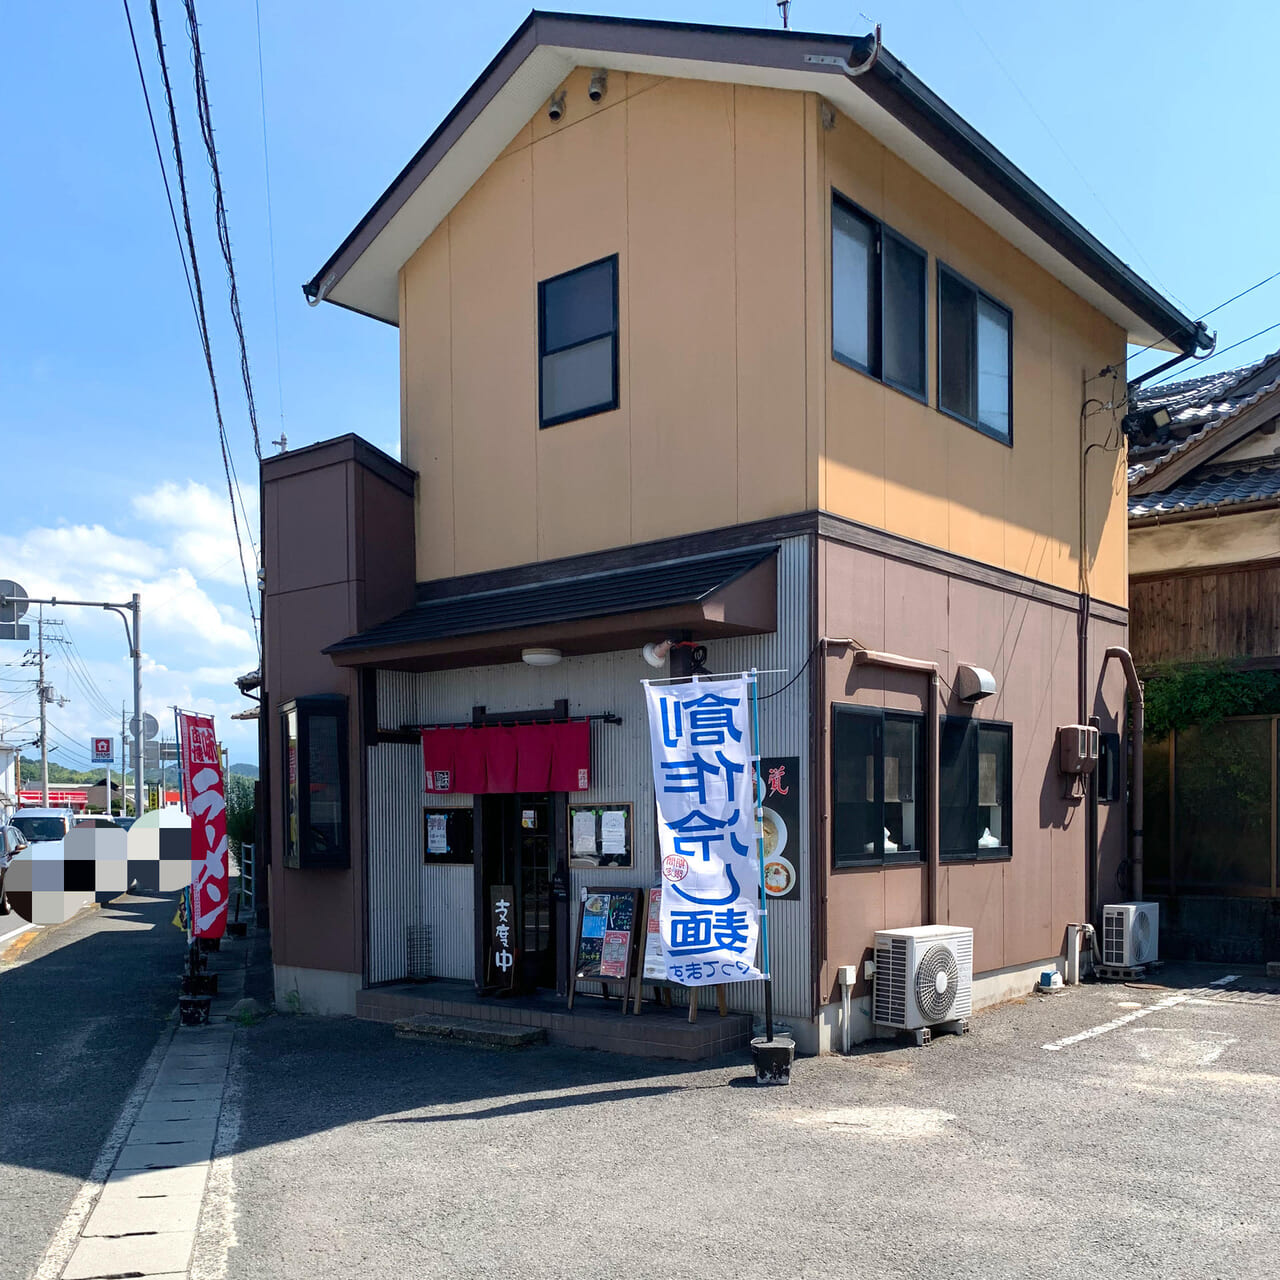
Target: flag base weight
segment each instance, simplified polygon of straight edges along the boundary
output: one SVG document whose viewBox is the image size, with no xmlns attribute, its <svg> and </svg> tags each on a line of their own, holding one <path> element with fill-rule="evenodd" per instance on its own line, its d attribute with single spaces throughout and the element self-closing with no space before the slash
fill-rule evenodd
<svg viewBox="0 0 1280 1280">
<path fill-rule="evenodd" d="M 179 999 L 180 1023 L 184 1026 L 190 1026 L 207 1024 L 210 1018 L 211 998 L 207 995 L 182 995 Z"/>
<path fill-rule="evenodd" d="M 763 1085 L 790 1085 L 791 1067 L 795 1054 L 795 1041 L 786 1036 L 773 1037 L 754 1037 L 751 1042 L 751 1052 L 756 1075 L 756 1083 Z"/>
</svg>

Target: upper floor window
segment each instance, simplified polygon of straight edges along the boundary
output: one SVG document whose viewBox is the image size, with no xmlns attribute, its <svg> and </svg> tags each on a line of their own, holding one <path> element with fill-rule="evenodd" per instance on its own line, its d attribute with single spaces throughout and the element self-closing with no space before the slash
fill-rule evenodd
<svg viewBox="0 0 1280 1280">
<path fill-rule="evenodd" d="M 940 745 L 940 814 L 941 860 L 948 861 L 1009 858 L 1012 852 L 1012 728 L 1008 723 L 979 721 L 966 717 L 945 717 L 942 722 Z"/>
<path fill-rule="evenodd" d="M 926 253 L 836 195 L 832 200 L 832 327 L 834 359 L 922 399 L 926 394 L 926 294 L 927 262 Z"/>
<path fill-rule="evenodd" d="M 1012 318 L 1010 310 L 940 263 L 938 269 L 938 403 L 941 410 L 1006 443 L 1012 444 Z"/>
<path fill-rule="evenodd" d="M 618 259 L 615 255 L 541 282 L 538 287 L 540 428 L 618 408 Z"/>
<path fill-rule="evenodd" d="M 918 861 L 924 846 L 923 763 L 923 717 L 916 714 L 837 704 L 832 707 L 832 831 L 833 863 L 836 868 L 903 860 Z"/>
</svg>

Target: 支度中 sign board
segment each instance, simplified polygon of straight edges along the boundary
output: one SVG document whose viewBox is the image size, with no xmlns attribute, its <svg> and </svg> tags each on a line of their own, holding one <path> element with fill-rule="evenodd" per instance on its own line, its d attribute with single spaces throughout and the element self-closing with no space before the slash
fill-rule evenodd
<svg viewBox="0 0 1280 1280">
<path fill-rule="evenodd" d="M 512 987 L 515 982 L 517 943 L 514 888 L 510 885 L 492 885 L 490 889 L 490 905 L 489 926 L 490 984 L 501 987 Z"/>
<path fill-rule="evenodd" d="M 759 865 L 753 789 L 750 679 L 744 676 L 663 686 L 646 685 L 658 827 L 662 890 L 660 929 L 668 980 L 688 986 L 761 979 L 756 957 L 759 926 Z"/>
</svg>

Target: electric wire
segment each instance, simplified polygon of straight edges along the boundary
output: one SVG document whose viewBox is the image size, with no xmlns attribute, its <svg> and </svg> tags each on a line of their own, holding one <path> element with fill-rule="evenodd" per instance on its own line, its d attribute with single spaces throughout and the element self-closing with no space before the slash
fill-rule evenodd
<svg viewBox="0 0 1280 1280">
<path fill-rule="evenodd" d="M 260 655 L 261 643 L 257 618 L 243 554 L 243 547 L 236 508 L 236 487 L 233 482 L 228 440 L 222 414 L 204 303 L 182 159 L 180 137 L 171 83 L 166 59 L 157 0 L 149 0 L 158 60 L 160 66 L 174 151 L 175 168 L 183 211 L 183 220 L 190 259 L 202 346 L 213 398 L 220 446 L 231 507 L 232 519 L 256 646 Z"/>
<path fill-rule="evenodd" d="M 1205 312 L 1196 318 L 1197 323 L 1216 313 L 1252 292 L 1276 279 L 1280 278 L 1280 270 L 1269 275 Z M 1143 347 L 1129 355 L 1128 359 L 1131 360 L 1154 348 L 1160 339 Z M 1209 355 L 1217 354 L 1216 350 Z M 1168 335 L 1162 335 L 1166 340 Z"/>
<path fill-rule="evenodd" d="M 1223 348 L 1218 349 L 1201 359 L 1206 360 L 1224 354 L 1268 333 L 1280 328 L 1280 322 L 1277 322 Z M 1150 383 L 1148 387 L 1153 387 L 1176 379 L 1185 380 L 1185 370 L 1177 370 Z"/>
<path fill-rule="evenodd" d="M 262 131 L 265 189 L 274 337 L 278 411 L 282 437 L 284 436 L 284 419 L 278 302 L 278 281 L 276 271 L 269 154 L 265 100 L 265 80 L 263 68 L 262 38 L 259 0 L 255 0 L 255 21 L 257 45 L 260 111 Z"/>
<path fill-rule="evenodd" d="M 228 282 L 230 310 L 238 342 L 241 372 L 256 458 L 261 462 L 262 452 L 253 391 L 221 179 L 214 136 L 194 0 L 183 0 L 192 52 L 193 79 L 198 119 L 208 158 L 214 197 L 217 234 Z"/>
<path fill-rule="evenodd" d="M 196 311 L 195 295 L 192 287 L 191 276 L 177 220 L 167 169 L 164 162 L 162 149 L 159 139 L 131 16 L 128 0 L 122 0 L 124 7 L 129 33 L 156 153 L 160 168 L 174 232 L 193 310 Z"/>
<path fill-rule="evenodd" d="M 1142 254 L 1141 250 L 1107 206 L 1014 77 L 986 40 L 980 28 L 969 17 L 958 0 L 953 0 L 955 8 L 996 65 L 1037 120 L 1097 203 L 1100 208 L 1130 247 L 1155 282 L 1172 298 L 1186 308 L 1185 304 L 1156 275 L 1151 265 Z"/>
</svg>

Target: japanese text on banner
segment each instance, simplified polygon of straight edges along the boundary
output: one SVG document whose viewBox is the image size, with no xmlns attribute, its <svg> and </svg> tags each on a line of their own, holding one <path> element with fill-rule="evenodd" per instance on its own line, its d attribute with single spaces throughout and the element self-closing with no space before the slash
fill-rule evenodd
<svg viewBox="0 0 1280 1280">
<path fill-rule="evenodd" d="M 191 818 L 192 900 L 192 932 L 195 937 L 219 938 L 224 934 L 229 893 L 226 824 L 226 808 L 221 761 L 212 718 L 179 711 L 178 718 L 185 803 Z"/>
<path fill-rule="evenodd" d="M 687 987 L 762 978 L 756 964 L 759 891 L 750 719 L 750 683 L 745 675 L 737 678 L 671 686 L 646 685 L 659 836 L 662 883 L 660 928 L 668 978 Z"/>
</svg>

